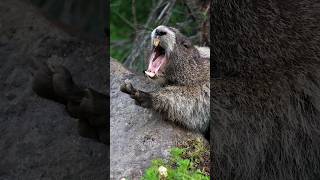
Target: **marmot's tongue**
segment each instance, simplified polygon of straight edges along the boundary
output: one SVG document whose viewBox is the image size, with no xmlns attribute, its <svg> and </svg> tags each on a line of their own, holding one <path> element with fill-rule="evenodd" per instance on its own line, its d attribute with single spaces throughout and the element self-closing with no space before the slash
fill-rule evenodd
<svg viewBox="0 0 320 180">
<path fill-rule="evenodd" d="M 163 64 L 165 61 L 166 60 L 165 55 L 160 55 L 156 53 L 158 52 L 153 52 L 150 57 L 149 62 L 148 68 L 145 72 L 148 76 L 153 77 L 158 74 L 158 72 L 160 68 Z"/>
</svg>

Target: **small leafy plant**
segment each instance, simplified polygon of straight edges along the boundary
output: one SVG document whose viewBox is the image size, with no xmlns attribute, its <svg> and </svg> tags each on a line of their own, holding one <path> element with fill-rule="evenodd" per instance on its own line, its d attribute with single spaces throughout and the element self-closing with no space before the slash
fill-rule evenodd
<svg viewBox="0 0 320 180">
<path fill-rule="evenodd" d="M 210 177 L 207 172 L 205 172 L 199 169 L 199 165 L 203 161 L 202 157 L 208 155 L 204 153 L 208 152 L 203 145 L 203 144 L 199 139 L 195 141 L 192 141 L 192 146 L 188 147 L 175 147 L 170 150 L 170 156 L 168 160 L 158 159 L 152 160 L 151 165 L 145 172 L 144 176 L 141 178 L 144 180 L 203 180 L 210 180 Z"/>
</svg>

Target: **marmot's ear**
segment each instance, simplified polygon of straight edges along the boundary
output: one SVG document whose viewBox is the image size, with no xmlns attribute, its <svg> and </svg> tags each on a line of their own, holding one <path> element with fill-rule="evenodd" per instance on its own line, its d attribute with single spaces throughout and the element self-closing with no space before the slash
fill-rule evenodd
<svg viewBox="0 0 320 180">
<path fill-rule="evenodd" d="M 182 43 L 182 45 L 186 48 L 190 48 L 192 46 L 191 41 L 187 40 L 183 40 Z"/>
</svg>

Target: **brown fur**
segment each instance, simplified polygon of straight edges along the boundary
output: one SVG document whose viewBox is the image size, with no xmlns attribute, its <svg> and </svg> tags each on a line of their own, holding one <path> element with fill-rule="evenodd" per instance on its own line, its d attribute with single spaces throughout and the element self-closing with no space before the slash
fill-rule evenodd
<svg viewBox="0 0 320 180">
<path fill-rule="evenodd" d="M 211 41 L 215 43 L 211 48 L 211 60 L 213 71 L 211 82 L 211 125 L 210 129 L 211 151 L 211 167 L 212 179 L 237 180 L 315 180 L 320 178 L 320 30 L 319 22 L 320 16 L 320 0 L 287 0 L 249 1 L 212 1 L 211 8 L 210 27 Z"/>
</svg>

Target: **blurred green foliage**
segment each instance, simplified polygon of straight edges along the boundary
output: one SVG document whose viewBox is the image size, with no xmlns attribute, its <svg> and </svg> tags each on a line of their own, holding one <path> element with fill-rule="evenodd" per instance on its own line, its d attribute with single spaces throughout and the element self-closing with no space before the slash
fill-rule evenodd
<svg viewBox="0 0 320 180">
<path fill-rule="evenodd" d="M 135 33 L 135 29 L 128 24 L 128 22 L 134 25 L 134 21 L 132 13 L 132 0 L 111 0 L 110 7 L 111 10 L 110 15 L 110 24 L 111 44 L 110 53 L 112 57 L 122 62 L 130 52 Z M 152 4 L 151 0 L 145 1 L 137 0 L 135 5 L 137 22 L 140 24 L 142 24 L 146 21 L 151 10 Z M 120 42 L 117 46 L 116 42 Z"/>
<path fill-rule="evenodd" d="M 138 28 L 149 28 L 150 32 L 154 27 L 143 27 L 147 20 L 152 8 L 156 6 L 157 1 L 153 0 L 136 0 L 134 6 L 133 5 L 131 0 L 111 0 L 110 9 L 111 9 L 110 16 L 110 30 L 111 36 L 110 41 L 111 45 L 110 52 L 110 56 L 122 62 L 124 61 L 131 51 L 136 31 L 135 30 L 134 18 L 132 10 L 132 7 L 136 8 L 136 20 Z M 187 15 L 187 8 L 182 1 L 178 1 L 174 7 L 172 13 L 170 20 L 168 25 L 176 27 L 181 22 L 189 22 L 189 28 L 180 29 L 182 33 L 188 36 L 194 34 L 195 28 L 196 27 L 195 22 L 192 22 Z"/>
</svg>

